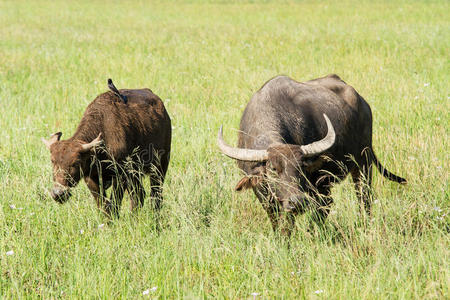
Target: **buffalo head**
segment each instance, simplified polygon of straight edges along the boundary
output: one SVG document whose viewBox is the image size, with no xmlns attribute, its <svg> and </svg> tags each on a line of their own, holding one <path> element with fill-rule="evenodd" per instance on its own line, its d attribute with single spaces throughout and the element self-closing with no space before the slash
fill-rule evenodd
<svg viewBox="0 0 450 300">
<path fill-rule="evenodd" d="M 42 138 L 43 142 L 50 151 L 51 155 L 51 160 L 53 168 L 53 177 L 54 185 L 51 192 L 51 195 L 54 200 L 60 203 L 66 202 L 70 196 L 70 188 L 74 187 L 80 180 L 81 176 L 81 170 L 86 164 L 90 155 L 91 150 L 102 142 L 101 133 L 95 139 L 88 143 L 79 141 L 71 140 L 60 141 L 62 133 L 59 132 L 51 135 L 50 139 L 47 140 Z"/>
<path fill-rule="evenodd" d="M 298 209 L 304 205 L 308 197 L 307 191 L 311 188 L 311 184 L 307 180 L 304 174 L 313 172 L 319 169 L 324 161 L 320 155 L 332 147 L 335 141 L 335 131 L 328 117 L 324 113 L 328 131 L 326 136 L 322 139 L 307 145 L 282 144 L 282 143 L 271 144 L 266 150 L 244 149 L 232 147 L 226 144 L 223 138 L 221 126 L 218 135 L 218 145 L 222 152 L 229 157 L 240 161 L 253 162 L 257 162 L 251 172 L 242 178 L 235 187 L 237 191 L 250 188 L 264 188 L 280 203 L 285 211 L 292 211 Z"/>
</svg>

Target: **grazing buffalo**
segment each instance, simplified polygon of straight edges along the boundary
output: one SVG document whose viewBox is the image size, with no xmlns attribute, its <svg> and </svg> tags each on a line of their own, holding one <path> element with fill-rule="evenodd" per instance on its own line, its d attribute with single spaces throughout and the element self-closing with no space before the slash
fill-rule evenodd
<svg viewBox="0 0 450 300">
<path fill-rule="evenodd" d="M 221 127 L 218 136 L 218 145 L 224 154 L 237 160 L 239 168 L 246 173 L 236 186 L 237 192 L 251 187 L 268 214 L 275 231 L 281 223 L 288 225 L 280 227 L 282 232 L 289 235 L 295 215 L 304 212 L 306 208 L 312 208 L 318 221 L 322 222 L 326 219 L 333 201 L 330 195 L 331 185 L 342 180 L 350 173 L 354 182 L 358 197 L 365 206 L 366 211 L 370 214 L 372 162 L 384 176 L 393 181 L 406 184 L 406 180 L 387 171 L 376 158 L 372 146 L 372 114 L 369 105 L 355 90 L 336 75 L 331 75 L 302 83 L 285 76 L 278 76 L 266 82 L 260 90 L 253 95 L 241 118 L 237 149 L 224 143 Z"/>
<path fill-rule="evenodd" d="M 70 188 L 75 187 L 82 177 L 96 201 L 98 206 L 109 217 L 117 216 L 125 190 L 129 192 L 131 200 L 131 210 L 144 204 L 145 191 L 142 184 L 142 174 L 150 175 L 151 189 L 151 195 L 155 202 L 154 207 L 159 210 L 162 199 L 162 187 L 169 162 L 171 142 L 171 121 L 161 99 L 149 89 L 125 89 L 117 90 L 109 79 L 108 83 L 111 90 L 100 95 L 88 106 L 74 135 L 66 140 L 60 140 L 62 133 L 58 132 L 52 135 L 49 140 L 41 139 L 50 151 L 53 168 L 53 176 L 54 184 L 51 194 L 56 201 L 62 203 L 66 202 L 70 195 Z M 106 197 L 106 190 L 112 186 L 110 197 Z"/>
</svg>

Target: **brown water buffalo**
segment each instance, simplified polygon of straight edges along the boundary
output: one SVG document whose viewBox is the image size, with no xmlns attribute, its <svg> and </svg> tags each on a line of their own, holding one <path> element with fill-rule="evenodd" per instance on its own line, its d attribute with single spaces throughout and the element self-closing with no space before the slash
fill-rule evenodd
<svg viewBox="0 0 450 300">
<path fill-rule="evenodd" d="M 51 194 L 56 201 L 63 203 L 69 199 L 71 189 L 83 178 L 96 201 L 98 206 L 109 217 L 118 216 L 124 192 L 128 190 L 131 200 L 131 208 L 140 207 L 144 204 L 145 191 L 142 184 L 142 174 L 150 175 L 151 189 L 151 196 L 154 200 L 154 208 L 159 209 L 162 199 L 162 187 L 170 158 L 171 136 L 171 121 L 161 99 L 149 89 L 125 89 L 117 90 L 109 79 L 108 83 L 111 90 L 100 95 L 88 106 L 74 135 L 66 140 L 60 140 L 62 132 L 55 133 L 48 140 L 42 139 L 44 143 L 50 151 L 53 168 L 53 176 L 54 184 Z M 110 197 L 106 197 L 106 190 L 112 186 Z"/>
<path fill-rule="evenodd" d="M 370 213 L 371 196 L 370 189 L 373 163 L 384 176 L 391 180 L 406 184 L 406 180 L 387 171 L 376 158 L 372 146 L 372 114 L 369 105 L 355 90 L 336 75 L 331 75 L 305 82 L 298 82 L 286 76 L 278 76 L 266 82 L 260 90 L 255 93 L 246 107 L 241 120 L 237 148 L 231 147 L 224 142 L 221 128 L 218 135 L 218 145 L 224 154 L 238 161 L 238 166 L 245 172 L 245 176 L 237 183 L 236 190 L 252 188 L 268 214 L 275 231 L 283 220 L 288 226 L 282 226 L 282 232 L 290 234 L 295 215 L 304 212 L 306 208 L 312 208 L 318 221 L 322 222 L 326 219 L 333 201 L 330 195 L 331 184 L 341 181 L 350 173 L 353 179 L 358 197 L 363 202 L 368 213 Z"/>
</svg>

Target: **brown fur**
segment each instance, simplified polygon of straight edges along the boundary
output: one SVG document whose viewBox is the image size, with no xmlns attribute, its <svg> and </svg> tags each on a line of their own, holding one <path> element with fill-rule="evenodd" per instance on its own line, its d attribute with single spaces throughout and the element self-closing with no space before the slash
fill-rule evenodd
<svg viewBox="0 0 450 300">
<path fill-rule="evenodd" d="M 138 89 L 132 90 L 124 89 L 119 92 L 127 97 L 129 103 L 125 104 L 112 92 L 106 92 L 100 95 L 88 106 L 76 131 L 70 139 L 59 141 L 60 135 L 52 137 L 51 141 L 44 141 L 50 149 L 55 185 L 52 192 L 53 197 L 60 202 L 66 201 L 69 195 L 68 189 L 75 186 L 79 181 L 83 177 L 98 205 L 108 216 L 118 215 L 124 191 L 128 189 L 132 202 L 132 208 L 143 205 L 145 193 L 142 184 L 142 179 L 138 171 L 150 175 L 151 185 L 151 196 L 155 198 L 155 207 L 159 209 L 162 199 L 161 192 L 170 157 L 171 137 L 171 121 L 160 98 L 148 89 Z M 95 147 L 88 151 L 83 150 L 83 146 L 95 140 L 100 134 L 103 142 L 103 147 Z M 107 198 L 105 191 L 112 185 L 111 197 Z M 111 161 L 117 162 L 113 167 Z M 132 160 L 127 162 L 127 157 Z"/>
</svg>

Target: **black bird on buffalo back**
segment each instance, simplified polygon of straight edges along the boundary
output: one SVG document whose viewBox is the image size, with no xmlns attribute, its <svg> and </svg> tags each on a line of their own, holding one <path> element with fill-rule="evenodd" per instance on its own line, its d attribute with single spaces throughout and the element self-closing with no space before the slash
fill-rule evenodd
<svg viewBox="0 0 450 300">
<path fill-rule="evenodd" d="M 112 79 L 108 79 L 108 86 L 111 91 L 125 103 L 123 104 L 127 104 L 128 100 L 126 96 L 121 94 L 120 92 L 115 86 L 112 81 Z"/>
</svg>

